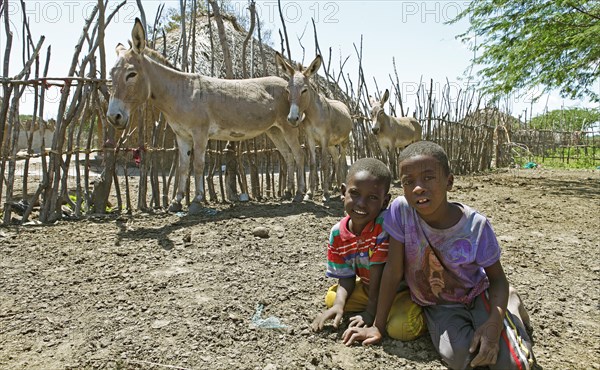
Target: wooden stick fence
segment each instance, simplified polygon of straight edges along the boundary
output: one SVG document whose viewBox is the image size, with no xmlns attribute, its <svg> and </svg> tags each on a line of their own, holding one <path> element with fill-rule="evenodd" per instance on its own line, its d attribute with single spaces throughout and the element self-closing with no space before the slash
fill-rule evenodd
<svg viewBox="0 0 600 370">
<path fill-rule="evenodd" d="M 104 4 L 101 0 L 87 19 L 67 77 L 47 77 L 51 52 L 47 50 L 44 67 L 40 69 L 42 38 L 35 46 L 29 34 L 23 40 L 23 48 L 28 50 L 32 58 L 25 62 L 22 72 L 12 77 L 5 75 L 0 77 L 3 95 L 0 104 L 0 199 L 4 225 L 36 218 L 45 224 L 64 217 L 79 218 L 91 213 L 103 213 L 109 210 L 131 213 L 135 210 L 166 209 L 179 181 L 175 175 L 177 153 L 174 135 L 162 114 L 149 105 L 141 106 L 131 117 L 132 127 L 117 133 L 108 123 L 105 116 L 110 88 L 104 61 L 103 31 L 123 3 L 108 16 L 104 16 Z M 597 153 L 597 139 L 575 141 L 569 132 L 512 130 L 512 123 L 482 107 L 482 97 L 472 90 L 458 92 L 458 97 L 450 97 L 448 82 L 439 98 L 433 93 L 435 82 L 420 83 L 413 108 L 403 97 L 394 61 L 390 82 L 395 96 L 386 108 L 393 114 L 412 115 L 423 125 L 423 138 L 439 143 L 448 153 L 454 174 L 463 174 L 484 171 L 496 166 L 511 165 L 507 147 L 521 143 L 533 153 L 547 153 L 550 148 L 575 147 Z M 253 139 L 238 143 L 233 153 L 224 142 L 210 141 L 206 161 L 206 197 L 210 203 L 231 199 L 231 186 L 242 189 L 254 199 L 281 197 L 287 174 L 280 155 L 264 134 Z M 208 32 L 205 37 L 210 38 L 210 50 L 200 50 L 200 35 L 171 34 L 150 40 L 150 45 L 163 45 L 162 54 L 172 60 L 179 60 L 186 69 L 219 77 L 229 73 L 235 77 L 277 74 L 273 51 L 252 39 L 244 32 L 230 30 L 227 38 L 233 47 L 245 51 L 242 60 L 223 62 L 228 52 L 213 45 L 213 31 L 218 13 L 202 12 L 194 1 L 193 8 L 199 15 L 181 19 L 192 30 Z M 337 67 L 332 62 L 331 51 L 323 68 L 325 77 L 316 76 L 315 87 L 323 94 L 345 102 L 350 109 L 354 122 L 349 149 L 350 162 L 365 157 L 381 157 L 381 152 L 371 130 L 369 96 L 362 61 L 362 41 L 355 49 L 359 64 L 358 76 L 354 77 L 343 71 L 348 58 L 341 58 Z M 43 121 L 45 93 L 49 88 L 60 88 L 60 101 L 54 130 L 46 137 L 47 123 Z M 32 121 L 27 125 L 20 121 L 18 98 L 26 88 L 33 90 L 35 100 Z M 8 36 L 5 52 L 10 55 L 12 38 Z M 27 146 L 19 148 L 19 137 L 26 137 Z M 156 15 L 152 35 L 159 35 Z M 82 60 L 79 55 L 87 44 L 88 50 Z M 5 26 L 10 22 L 4 6 Z M 210 56 L 210 60 L 202 60 L 203 53 Z M 313 22 L 314 35 L 317 40 L 317 29 Z M 206 22 L 207 27 L 199 27 L 199 22 Z M 287 38 L 282 44 L 289 48 Z M 209 1 L 210 6 L 218 6 L 215 2 Z M 321 52 L 317 42 L 315 52 Z M 221 14 L 222 22 L 229 19 Z"/>
</svg>

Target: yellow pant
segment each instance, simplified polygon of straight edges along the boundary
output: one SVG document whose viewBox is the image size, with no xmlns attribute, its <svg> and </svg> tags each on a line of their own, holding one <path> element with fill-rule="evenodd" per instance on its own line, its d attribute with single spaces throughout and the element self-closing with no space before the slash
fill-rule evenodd
<svg viewBox="0 0 600 370">
<path fill-rule="evenodd" d="M 425 333 L 426 329 L 422 308 L 411 300 L 409 289 L 407 289 L 397 293 L 390 311 L 386 329 L 390 337 L 403 341 L 408 341 L 413 340 Z M 347 300 L 344 309 L 345 312 L 361 312 L 365 310 L 368 303 L 368 296 L 361 281 L 357 278 L 355 288 Z M 325 303 L 328 308 L 332 307 L 337 293 L 338 283 L 329 288 L 325 298 Z"/>
</svg>

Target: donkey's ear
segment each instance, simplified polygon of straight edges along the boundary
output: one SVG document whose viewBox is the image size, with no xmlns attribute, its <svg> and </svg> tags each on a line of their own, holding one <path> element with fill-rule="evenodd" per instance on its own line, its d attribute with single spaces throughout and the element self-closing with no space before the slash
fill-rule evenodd
<svg viewBox="0 0 600 370">
<path fill-rule="evenodd" d="M 294 68 L 287 62 L 283 56 L 283 55 L 276 51 L 276 61 L 279 66 L 289 75 L 292 76 L 294 73 Z"/>
<path fill-rule="evenodd" d="M 381 97 L 381 101 L 380 103 L 382 107 L 383 107 L 383 106 L 388 99 L 389 97 L 389 91 L 390 90 L 386 89 L 382 98 Z"/>
<path fill-rule="evenodd" d="M 143 53 L 146 43 L 145 33 L 144 28 L 139 18 L 136 18 L 134 26 L 132 30 L 132 39 L 133 43 L 132 46 L 135 53 L 139 54 Z"/>
<path fill-rule="evenodd" d="M 322 61 L 322 57 L 318 54 L 316 57 L 306 70 L 303 72 L 306 77 L 310 77 L 317 72 L 321 65 Z"/>
<path fill-rule="evenodd" d="M 119 43 L 118 43 L 115 49 L 115 50 L 117 54 L 117 56 L 120 55 L 121 52 L 127 49 L 125 47 L 123 44 Z"/>
</svg>

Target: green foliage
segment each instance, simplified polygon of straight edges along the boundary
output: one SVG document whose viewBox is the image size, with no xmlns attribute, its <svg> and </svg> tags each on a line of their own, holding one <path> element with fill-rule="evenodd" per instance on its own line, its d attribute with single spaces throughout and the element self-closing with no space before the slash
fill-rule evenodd
<svg viewBox="0 0 600 370">
<path fill-rule="evenodd" d="M 240 2 L 233 2 L 230 0 L 220 0 L 218 1 L 222 15 L 234 16 L 237 22 L 243 29 L 248 30 L 250 27 L 250 13 L 247 8 L 247 6 L 243 6 Z M 170 7 L 166 9 L 161 18 L 161 23 L 164 24 L 164 29 L 166 33 L 168 33 L 179 28 L 181 24 L 181 16 L 180 7 Z M 272 29 L 268 29 L 258 13 L 261 30 L 261 38 L 264 44 L 269 45 L 272 43 Z M 207 10 L 207 6 L 206 2 L 197 2 L 197 11 L 198 17 L 206 17 Z M 191 2 L 187 2 L 186 12 L 186 16 L 188 20 L 192 11 Z M 210 14 L 212 14 L 212 7 L 210 10 Z M 256 27 L 254 32 L 258 32 Z"/>
<path fill-rule="evenodd" d="M 562 96 L 575 99 L 588 98 L 594 101 L 600 101 L 600 96 L 594 83 L 600 78 L 600 48 L 597 43 L 600 38 L 600 0 L 530 0 L 524 1 L 502 0 L 472 0 L 467 8 L 448 23 L 455 23 L 463 19 L 469 19 L 470 26 L 466 32 L 457 36 L 477 54 L 472 63 L 483 67 L 479 73 L 483 92 L 498 96 L 521 91 L 531 90 L 539 86 L 544 89 L 538 95 L 558 89 Z"/>
<path fill-rule="evenodd" d="M 554 110 L 538 116 L 534 117 L 529 123 L 530 128 L 541 129 L 546 129 L 550 130 L 555 129 L 563 131 L 584 131 L 592 127 L 595 123 L 600 122 L 600 109 L 570 108 L 559 110 Z"/>
<path fill-rule="evenodd" d="M 540 157 L 533 157 L 533 161 L 545 167 L 552 168 L 583 169 L 593 169 L 600 164 L 600 150 L 591 148 L 568 147 L 566 148 L 559 148 L 552 150 L 548 150 L 544 158 Z"/>
<path fill-rule="evenodd" d="M 512 161 L 510 165 L 519 168 L 524 168 L 530 161 L 543 167 L 551 168 L 572 169 L 595 169 L 600 163 L 600 148 L 592 146 L 584 147 L 562 147 L 546 150 L 543 156 L 539 155 L 535 155 L 529 151 L 527 147 L 523 145 L 513 144 L 510 149 L 510 154 Z"/>
<path fill-rule="evenodd" d="M 161 16 L 158 27 L 159 29 L 164 24 L 164 31 L 167 33 L 179 28 L 181 24 L 181 15 L 180 6 L 178 5 L 175 7 L 166 7 Z M 206 12 L 206 2 L 202 1 L 196 1 L 196 12 L 198 17 L 205 16 Z M 188 21 L 193 10 L 192 7 L 193 6 L 192 1 L 187 1 L 186 4 L 186 11 L 185 11 Z M 150 27 L 153 25 L 149 24 L 148 26 Z M 158 37 L 161 37 L 160 32 Z"/>
<path fill-rule="evenodd" d="M 176 29 L 179 29 L 181 22 L 181 16 L 179 10 L 174 8 L 168 8 L 164 14 L 162 19 L 165 25 L 164 28 L 165 32 L 168 33 Z"/>
<path fill-rule="evenodd" d="M 510 149 L 510 153 L 513 164 L 518 167 L 521 168 L 528 162 L 534 161 L 534 157 L 527 147 L 523 145 L 513 144 Z"/>
<path fill-rule="evenodd" d="M 70 193 L 69 198 L 73 204 L 76 204 L 77 203 L 77 199 L 76 195 Z M 81 206 L 82 211 L 85 211 L 89 209 L 88 205 L 86 200 L 84 199 Z M 105 211 L 107 213 L 111 213 L 113 212 L 113 208 L 107 205 Z M 70 203 L 67 203 L 67 207 L 71 208 L 73 210 Z"/>
</svg>

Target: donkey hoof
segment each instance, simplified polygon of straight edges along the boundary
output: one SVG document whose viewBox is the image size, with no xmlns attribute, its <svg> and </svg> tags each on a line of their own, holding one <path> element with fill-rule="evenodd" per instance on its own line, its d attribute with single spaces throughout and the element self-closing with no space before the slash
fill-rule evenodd
<svg viewBox="0 0 600 370">
<path fill-rule="evenodd" d="M 312 194 L 307 193 L 306 195 L 305 193 L 303 200 L 306 201 L 312 201 L 313 197 L 312 198 Z"/>
<path fill-rule="evenodd" d="M 292 201 L 295 202 L 302 202 L 304 197 L 303 196 L 303 195 L 299 193 L 297 194 L 296 194 Z"/>
<path fill-rule="evenodd" d="M 173 213 L 179 212 L 182 210 L 182 206 L 181 203 L 174 202 L 172 203 L 171 203 L 168 209 L 168 212 Z"/>
<path fill-rule="evenodd" d="M 283 201 L 284 200 L 288 200 L 292 199 L 292 197 L 291 192 L 287 191 L 285 191 L 282 196 Z"/>
<path fill-rule="evenodd" d="M 189 205 L 188 212 L 188 214 L 191 215 L 198 215 L 202 213 L 203 208 L 204 208 L 200 202 L 194 201 Z"/>
<path fill-rule="evenodd" d="M 326 203 L 330 201 L 330 196 L 328 195 L 323 195 L 322 199 L 323 203 Z"/>
</svg>

